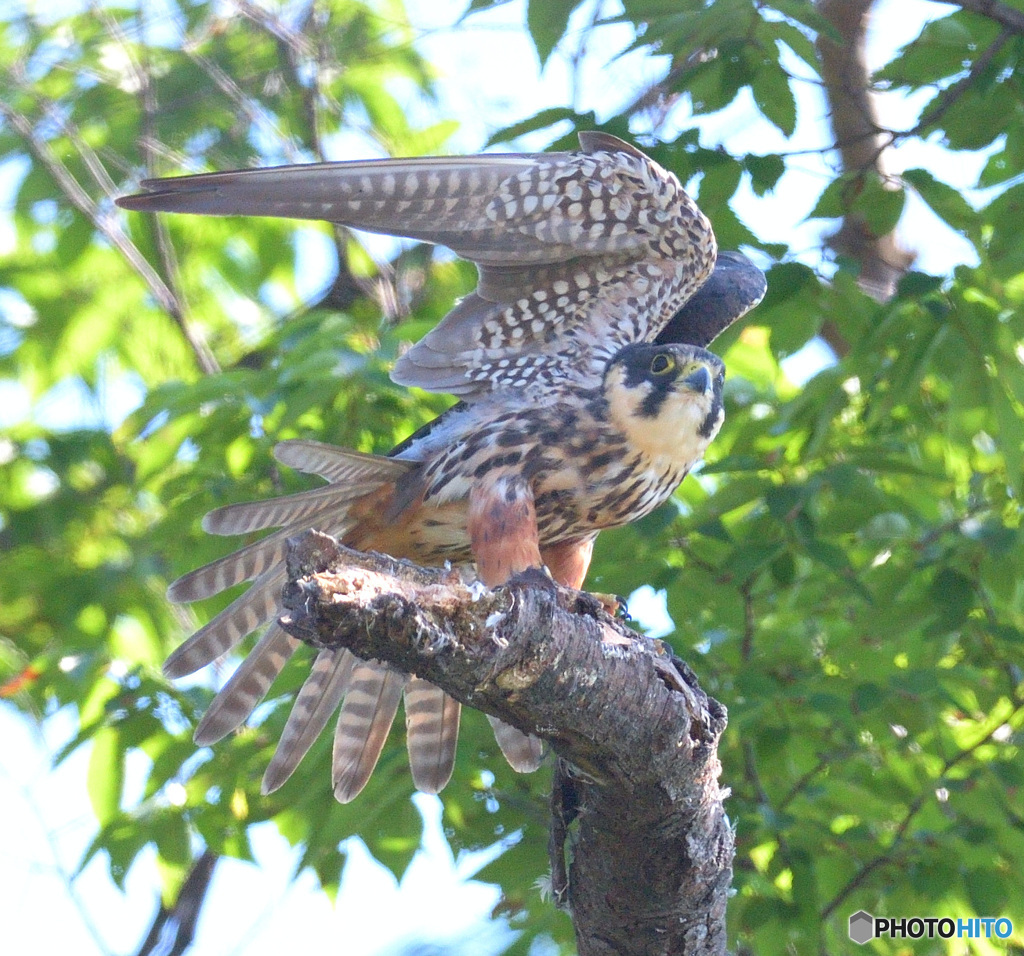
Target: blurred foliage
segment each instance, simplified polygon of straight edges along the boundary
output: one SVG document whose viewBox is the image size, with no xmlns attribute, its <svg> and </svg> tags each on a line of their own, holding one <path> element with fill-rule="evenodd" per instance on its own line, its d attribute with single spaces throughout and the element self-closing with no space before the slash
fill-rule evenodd
<svg viewBox="0 0 1024 956">
<path fill-rule="evenodd" d="M 424 333 L 473 282 L 473 269 L 413 248 L 379 271 L 357 241 L 322 228 L 267 221 L 122 217 L 111 204 L 145 175 L 317 159 L 342 141 L 397 155 L 441 151 L 456 124 L 435 104 L 431 65 L 418 53 L 402 3 L 343 0 L 261 7 L 200 1 L 139 9 L 106 5 L 72 16 L 5 16 L 0 26 L 0 158 L 16 183 L 10 242 L 0 262 L 0 379 L 18 383 L 30 411 L 0 436 L 0 697 L 36 720 L 73 707 L 91 751 L 89 793 L 98 823 L 95 845 L 120 885 L 141 847 L 155 843 L 170 900 L 201 845 L 247 859 L 249 826 L 272 818 L 329 890 L 339 883 L 343 838 L 358 833 L 380 859 L 400 873 L 420 841 L 402 743 L 396 734 L 364 796 L 345 808 L 332 802 L 323 740 L 281 792 L 262 798 L 258 787 L 288 707 L 264 706 L 260 722 L 210 751 L 196 751 L 190 730 L 213 693 L 208 685 L 169 686 L 158 664 L 197 622 L 162 597 L 168 580 L 224 552 L 224 543 L 202 534 L 198 519 L 211 507 L 304 486 L 274 464 L 269 449 L 280 439 L 305 435 L 382 452 L 441 410 L 445 402 L 392 386 L 386 372 L 402 344 Z M 939 277 L 911 271 L 892 300 L 880 304 L 859 291 L 853 262 L 822 278 L 821 261 L 764 241 L 730 207 L 739 189 L 769 193 L 796 158 L 782 153 L 733 155 L 689 131 L 642 142 L 659 161 L 691 181 L 725 248 L 745 244 L 772 261 L 766 303 L 716 345 L 729 365 L 726 424 L 699 479 L 688 479 L 670 507 L 599 540 L 590 586 L 626 594 L 644 582 L 666 591 L 676 647 L 731 713 L 722 755 L 738 845 L 730 930 L 741 952 L 832 952 L 846 944 L 846 916 L 861 907 L 877 915 L 1010 916 L 1024 930 L 1024 763 L 1024 565 L 1020 497 L 1024 480 L 1024 246 L 1020 241 L 1024 136 L 1020 36 L 1004 37 L 988 19 L 937 4 L 934 21 L 875 76 L 880 85 L 931 98 L 918 127 L 893 137 L 939 136 L 951 151 L 989 150 L 976 208 L 931 169 L 908 170 L 894 191 L 852 171 L 824 186 L 814 216 L 837 217 L 855 207 L 877 231 L 892 227 L 910 190 L 972 244 L 978 263 Z M 793 63 L 817 77 L 816 33 L 830 29 L 808 1 L 627 0 L 613 22 L 632 24 L 638 47 L 663 57 L 662 121 L 682 110 L 710 114 L 744 98 L 786 137 L 799 121 Z M 538 899 L 532 883 L 546 871 L 546 774 L 518 778 L 505 767 L 479 714 L 466 717 L 456 775 L 443 797 L 453 847 L 484 847 L 521 830 L 522 840 L 483 873 L 503 886 L 520 953 L 541 933 L 571 951 L 569 922 Z M 526 20 L 542 61 L 561 43 L 579 3 L 530 1 Z M 829 324 L 838 360 L 798 389 L 779 366 Z M 336 255 L 339 282 L 314 302 L 302 300 L 293 277 L 312 248 Z M 495 142 L 549 127 L 563 147 L 594 118 L 558 107 L 495 134 Z M 130 806 L 122 792 L 129 751 L 149 758 L 144 797 Z M 609 132 L 659 128 L 644 111 L 607 117 Z M 301 682 L 301 660 L 278 683 L 281 704 Z M 142 404 L 122 422 L 116 404 L 128 392 Z M 203 343 L 222 370 L 204 374 Z M 903 943 L 880 941 L 876 952 L 904 952 Z M 338 288 L 356 289 L 338 309 Z"/>
</svg>

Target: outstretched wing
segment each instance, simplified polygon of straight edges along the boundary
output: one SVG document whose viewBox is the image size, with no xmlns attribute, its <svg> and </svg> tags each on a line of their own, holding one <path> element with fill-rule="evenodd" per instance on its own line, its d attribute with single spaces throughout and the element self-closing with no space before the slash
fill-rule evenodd
<svg viewBox="0 0 1024 956">
<path fill-rule="evenodd" d="M 732 251 L 719 251 L 713 272 L 701 287 L 672 317 L 654 340 L 658 343 L 692 344 L 704 349 L 725 329 L 756 306 L 763 298 L 767 288 L 765 275 L 757 266 L 741 253 Z"/>
<path fill-rule="evenodd" d="M 633 147 L 603 132 L 580 133 L 580 152 L 386 160 L 293 166 L 144 181 L 142 194 L 117 200 L 124 209 L 227 215 L 257 215 L 326 220 L 357 228 L 442 244 L 478 266 L 479 284 L 438 326 L 399 360 L 392 375 L 397 382 L 473 399 L 492 390 L 512 386 L 545 389 L 566 381 L 590 387 L 599 383 L 607 359 L 626 344 L 653 339 L 674 314 L 696 292 L 714 267 L 716 248 L 711 226 L 674 176 Z"/>
</svg>

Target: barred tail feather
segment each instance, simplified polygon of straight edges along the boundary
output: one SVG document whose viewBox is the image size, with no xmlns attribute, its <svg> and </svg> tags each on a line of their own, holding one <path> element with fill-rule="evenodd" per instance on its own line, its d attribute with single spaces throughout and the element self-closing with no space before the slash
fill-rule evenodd
<svg viewBox="0 0 1024 956">
<path fill-rule="evenodd" d="M 543 757 L 542 743 L 538 738 L 524 733 L 488 714 L 488 720 L 491 725 L 496 740 L 510 766 L 517 772 L 528 773 L 535 771 L 539 767 Z"/>
<path fill-rule="evenodd" d="M 337 723 L 333 753 L 333 779 L 335 798 L 342 803 L 347 803 L 354 799 L 365 786 L 376 765 L 393 722 L 408 676 L 378 664 L 363 662 L 356 667 L 352 675 L 349 689 Z"/>
<path fill-rule="evenodd" d="M 347 690 L 356 660 L 346 649 L 325 649 L 319 653 L 295 701 L 272 760 L 263 776 L 262 791 L 266 795 L 280 788 L 292 774 L 337 709 Z"/>
<path fill-rule="evenodd" d="M 396 480 L 416 464 L 408 461 L 361 453 L 329 444 L 310 440 L 287 440 L 278 443 L 273 450 L 275 458 L 281 463 L 304 473 L 317 475 L 335 484 L 348 486 L 352 484 L 377 486 L 389 480 Z"/>
<path fill-rule="evenodd" d="M 413 676 L 405 690 L 404 704 L 406 717 L 407 744 L 413 781 L 419 791 L 434 794 L 439 793 L 449 781 L 454 767 L 461 711 L 461 705 L 433 684 Z"/>
<path fill-rule="evenodd" d="M 377 487 L 378 483 L 344 487 L 328 485 L 295 494 L 253 502 L 246 502 L 224 506 L 211 511 L 204 516 L 202 526 L 207 533 L 224 536 L 245 534 L 254 531 L 286 526 L 305 525 L 323 514 L 344 511 L 354 498 Z"/>
<path fill-rule="evenodd" d="M 174 603 L 189 603 L 218 594 L 231 587 L 259 576 L 275 565 L 282 564 L 285 553 L 287 537 L 295 533 L 293 528 L 286 528 L 180 577 L 169 586 L 166 597 Z"/>
<path fill-rule="evenodd" d="M 181 645 L 168 657 L 163 666 L 163 673 L 170 678 L 177 678 L 193 673 L 212 662 L 235 646 L 245 637 L 276 616 L 280 593 L 285 577 L 285 568 L 279 563 L 258 577 L 249 589 Z"/>
<path fill-rule="evenodd" d="M 301 642 L 287 634 L 278 624 L 272 624 L 216 696 L 195 730 L 194 739 L 199 746 L 209 746 L 224 738 L 247 720 L 266 695 L 282 669 Z"/>
</svg>

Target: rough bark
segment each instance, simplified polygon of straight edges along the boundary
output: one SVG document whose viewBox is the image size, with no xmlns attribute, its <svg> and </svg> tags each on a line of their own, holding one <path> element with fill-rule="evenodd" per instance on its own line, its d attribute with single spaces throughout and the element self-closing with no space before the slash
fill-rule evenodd
<svg viewBox="0 0 1024 956">
<path fill-rule="evenodd" d="M 592 597 L 555 586 L 542 574 L 524 575 L 493 591 L 465 582 L 457 572 L 419 568 L 381 555 L 357 553 L 314 531 L 291 541 L 283 623 L 288 632 L 317 647 L 347 647 L 363 658 L 375 658 L 434 682 L 455 698 L 547 740 L 558 757 L 552 801 L 552 873 L 554 898 L 569 905 L 581 956 L 725 953 L 725 903 L 731 880 L 733 836 L 722 806 L 717 745 L 727 718 L 723 707 L 700 690 L 691 672 L 659 643 L 647 640 L 609 617 Z"/>
<path fill-rule="evenodd" d="M 866 57 L 866 39 L 874 0 L 818 0 L 818 9 L 833 26 L 840 40 L 824 33 L 818 35 L 817 48 L 835 146 L 841 158 L 842 173 L 849 177 L 854 189 L 859 178 L 873 173 L 884 181 L 890 176 L 886 166 L 886 151 L 893 137 L 879 119 Z M 860 215 L 849 213 L 829 243 L 838 253 L 860 262 L 860 283 L 865 292 L 882 302 L 892 297 L 899 280 L 913 262 L 914 254 L 901 246 L 895 230 L 882 235 L 875 234 Z M 847 350 L 840 341 L 837 350 L 841 355 Z"/>
</svg>

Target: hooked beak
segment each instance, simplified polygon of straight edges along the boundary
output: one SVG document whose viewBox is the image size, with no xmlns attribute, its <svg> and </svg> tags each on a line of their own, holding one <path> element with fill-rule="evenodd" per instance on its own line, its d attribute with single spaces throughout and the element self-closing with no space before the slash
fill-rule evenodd
<svg viewBox="0 0 1024 956">
<path fill-rule="evenodd" d="M 707 395 L 712 393 L 713 387 L 712 375 L 706 366 L 702 366 L 692 372 L 683 380 L 683 384 L 694 392 Z"/>
</svg>

